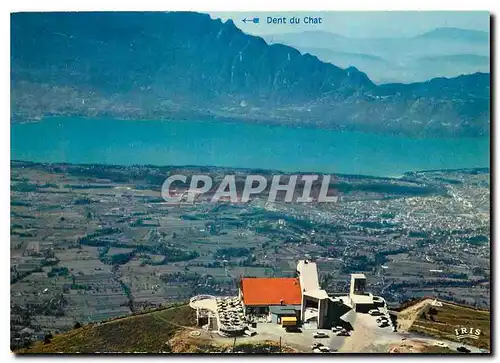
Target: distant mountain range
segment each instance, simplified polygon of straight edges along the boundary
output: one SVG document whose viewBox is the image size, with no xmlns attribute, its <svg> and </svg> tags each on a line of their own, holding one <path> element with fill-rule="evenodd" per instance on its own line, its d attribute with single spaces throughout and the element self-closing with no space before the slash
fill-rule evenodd
<svg viewBox="0 0 500 363">
<path fill-rule="evenodd" d="M 487 44 L 489 44 L 490 37 L 488 32 L 481 31 L 468 29 L 464 29 L 451 27 L 441 27 L 422 34 L 416 37 L 422 39 L 422 38 L 431 39 L 456 40 L 460 42 L 477 42 Z"/>
<path fill-rule="evenodd" d="M 354 66 L 364 72 L 376 83 L 425 81 L 432 78 L 445 76 L 452 77 L 479 72 L 488 73 L 490 68 L 489 56 L 490 52 L 489 32 L 455 28 L 438 28 L 411 38 L 350 38 L 322 31 L 310 31 L 299 33 L 269 35 L 263 36 L 270 44 L 281 43 L 295 47 L 303 53 L 309 53 L 316 56 L 321 60 L 343 67 Z"/>
<path fill-rule="evenodd" d="M 230 21 L 212 20 L 209 15 L 189 12 L 149 13 L 17 13 L 11 15 L 11 112 L 13 121 L 28 121 L 47 115 L 55 115 L 136 119 L 212 118 L 321 127 L 425 136 L 479 136 L 489 134 L 490 76 L 485 72 L 449 79 L 439 78 L 420 83 L 375 85 L 365 74 L 354 67 L 341 68 L 282 44 L 269 45 L 262 38 L 245 34 Z M 362 57 L 379 57 L 367 51 Z"/>
</svg>

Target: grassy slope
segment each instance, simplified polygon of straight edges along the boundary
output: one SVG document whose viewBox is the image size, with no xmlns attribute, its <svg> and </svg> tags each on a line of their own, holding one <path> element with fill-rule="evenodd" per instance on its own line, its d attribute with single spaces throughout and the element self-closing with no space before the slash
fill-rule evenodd
<svg viewBox="0 0 500 363">
<path fill-rule="evenodd" d="M 447 347 L 427 346 L 420 351 L 420 353 L 443 354 L 461 354 L 455 350 L 451 349 Z"/>
<path fill-rule="evenodd" d="M 207 342 L 203 342 L 177 335 L 195 324 L 195 311 L 186 305 L 167 308 L 134 316 L 115 319 L 101 324 L 90 324 L 78 329 L 53 337 L 50 343 L 38 342 L 29 348 L 17 351 L 18 354 L 47 353 L 84 353 L 107 352 L 145 352 L 149 353 L 172 352 L 220 352 L 227 351 L 231 344 L 224 346 L 216 346 Z M 418 332 L 430 336 L 457 341 L 455 337 L 454 328 L 469 327 L 479 328 L 482 332 L 478 340 L 467 339 L 461 340 L 465 343 L 483 348 L 490 349 L 490 312 L 443 302 L 443 307 L 433 307 L 438 311 L 434 314 L 429 314 L 429 309 L 423 309 L 419 316 L 411 326 L 410 331 Z M 258 352 L 271 352 L 276 350 L 275 342 L 261 342 L 261 344 L 249 346 L 238 344 L 236 350 Z"/>
<path fill-rule="evenodd" d="M 18 354 L 69 353 L 116 353 L 121 352 L 162 353 L 216 353 L 228 352 L 232 350 L 232 339 L 228 339 L 227 344 L 213 344 L 213 342 L 190 337 L 189 333 L 196 322 L 195 311 L 187 305 L 181 305 L 138 315 L 115 319 L 101 324 L 90 324 L 78 329 L 73 330 L 67 333 L 54 336 L 50 343 L 38 342 L 28 349 L 23 349 L 16 352 Z M 268 341 L 263 341 L 253 344 L 238 344 L 234 347 L 236 352 L 257 353 L 279 353 L 280 349 L 278 342 Z M 291 348 L 283 346 L 281 352 L 286 353 L 296 352 Z"/>
<path fill-rule="evenodd" d="M 433 307 L 437 310 L 436 314 L 430 314 L 429 309 L 425 309 L 411 326 L 410 331 L 416 332 L 435 337 L 461 342 L 481 348 L 490 349 L 490 312 L 485 310 L 480 310 L 469 307 L 453 304 L 443 302 L 443 307 Z M 464 339 L 460 340 L 456 339 L 455 332 L 456 328 L 460 329 L 462 327 L 471 327 L 481 329 L 481 334 L 478 340 L 470 339 Z"/>
<path fill-rule="evenodd" d="M 54 337 L 50 343 L 38 342 L 28 349 L 21 350 L 15 353 L 57 353 L 61 352 L 68 353 L 121 352 L 146 352 L 151 353 L 166 352 L 171 350 L 167 342 L 184 326 L 192 326 L 195 322 L 195 311 L 186 305 L 176 306 L 140 315 L 116 319 L 99 325 L 88 325 Z"/>
</svg>

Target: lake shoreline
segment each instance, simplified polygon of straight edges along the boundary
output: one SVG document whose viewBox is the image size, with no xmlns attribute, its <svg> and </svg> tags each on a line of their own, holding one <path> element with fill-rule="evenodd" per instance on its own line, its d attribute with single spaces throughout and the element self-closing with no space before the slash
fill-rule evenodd
<svg viewBox="0 0 500 363">
<path fill-rule="evenodd" d="M 36 123 L 11 124 L 11 159 L 61 163 L 119 165 L 180 165 L 215 166 L 223 168 L 278 170 L 288 173 L 298 172 L 326 173 L 388 177 L 400 176 L 407 172 L 429 170 L 483 168 L 490 165 L 490 138 L 445 139 L 413 138 L 347 131 L 343 132 L 313 128 L 300 128 L 276 125 L 242 124 L 220 121 L 152 121 L 138 120 L 90 119 L 56 117 L 43 119 Z"/>
</svg>

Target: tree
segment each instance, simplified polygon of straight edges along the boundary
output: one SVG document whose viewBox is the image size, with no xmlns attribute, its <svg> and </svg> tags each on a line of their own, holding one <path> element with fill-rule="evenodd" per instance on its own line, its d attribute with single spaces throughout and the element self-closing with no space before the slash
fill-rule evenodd
<svg viewBox="0 0 500 363">
<path fill-rule="evenodd" d="M 430 313 L 428 314 L 435 315 L 439 312 L 438 311 L 436 308 L 432 307 L 430 307 L 428 312 Z"/>
<path fill-rule="evenodd" d="M 44 344 L 48 344 L 50 343 L 52 338 L 53 338 L 53 336 L 50 332 L 49 334 L 45 335 L 44 342 Z"/>
</svg>

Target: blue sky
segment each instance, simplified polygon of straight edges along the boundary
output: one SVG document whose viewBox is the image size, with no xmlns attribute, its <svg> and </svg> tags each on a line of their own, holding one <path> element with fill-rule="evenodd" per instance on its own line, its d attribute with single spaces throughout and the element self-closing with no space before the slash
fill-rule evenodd
<svg viewBox="0 0 500 363">
<path fill-rule="evenodd" d="M 456 11 L 397 11 L 349 12 L 308 12 L 303 11 L 299 12 L 211 12 L 210 15 L 214 18 L 220 18 L 224 20 L 233 19 L 236 25 L 246 32 L 254 35 L 298 32 L 310 30 L 320 30 L 350 37 L 411 37 L 438 27 L 453 27 L 485 31 L 489 31 L 489 12 L 481 11 L 460 12 Z M 268 16 L 296 16 L 301 18 L 308 16 L 321 16 L 323 20 L 321 25 L 307 25 L 303 24 L 297 25 L 266 24 L 262 21 Z M 258 15 L 261 19 L 261 24 L 244 23 L 240 20 L 246 17 L 251 18 Z"/>
</svg>

